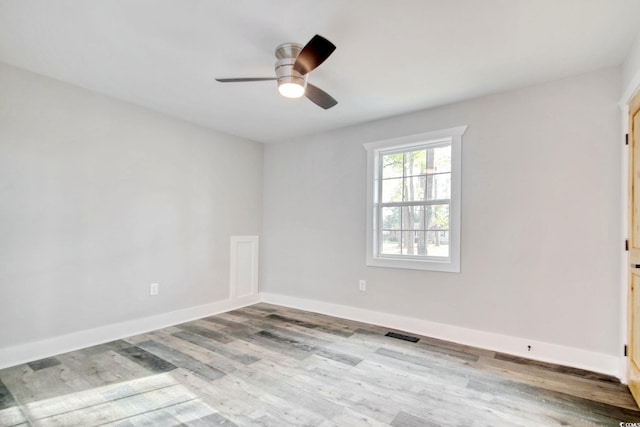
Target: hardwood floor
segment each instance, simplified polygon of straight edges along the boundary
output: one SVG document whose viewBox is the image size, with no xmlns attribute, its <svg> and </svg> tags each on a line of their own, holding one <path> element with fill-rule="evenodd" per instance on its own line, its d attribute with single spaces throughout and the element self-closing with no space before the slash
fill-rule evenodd
<svg viewBox="0 0 640 427">
<path fill-rule="evenodd" d="M 622 422 L 640 422 L 640 413 L 627 388 L 614 379 L 600 374 L 537 362 L 420 336 L 416 343 L 385 335 L 389 329 L 266 304 L 258 305 L 2 370 L 0 374 L 0 426 L 240 426 L 251 425 L 278 426 L 518 426 L 593 425 L 618 426 Z"/>
</svg>

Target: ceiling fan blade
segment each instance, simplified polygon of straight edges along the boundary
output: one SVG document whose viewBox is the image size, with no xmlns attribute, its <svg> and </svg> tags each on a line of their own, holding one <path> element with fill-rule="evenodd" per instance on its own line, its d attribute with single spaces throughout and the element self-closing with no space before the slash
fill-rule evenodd
<svg viewBox="0 0 640 427">
<path fill-rule="evenodd" d="M 317 105 L 324 109 L 328 109 L 336 105 L 338 102 L 332 97 L 327 93 L 321 89 L 311 84 L 307 83 L 305 94 L 306 97 Z"/>
<path fill-rule="evenodd" d="M 326 60 L 333 52 L 336 48 L 335 45 L 323 37 L 316 34 L 303 48 L 295 61 L 293 69 L 303 75 L 304 75 L 316 68 Z"/>
<path fill-rule="evenodd" d="M 225 83 L 230 82 L 243 82 L 264 81 L 270 81 L 277 80 L 277 78 L 275 77 L 256 77 L 252 78 L 217 78 L 215 79 L 216 81 Z"/>
</svg>

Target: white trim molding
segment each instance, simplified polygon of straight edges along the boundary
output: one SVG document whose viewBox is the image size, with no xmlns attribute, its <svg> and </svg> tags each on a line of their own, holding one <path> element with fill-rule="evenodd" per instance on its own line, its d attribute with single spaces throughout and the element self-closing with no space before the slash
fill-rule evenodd
<svg viewBox="0 0 640 427">
<path fill-rule="evenodd" d="M 264 302 L 381 326 L 398 330 L 523 357 L 612 375 L 624 381 L 624 358 L 560 345 L 454 326 L 430 321 L 331 303 L 271 293 L 262 293 L 251 296 L 224 300 L 180 310 L 72 333 L 0 349 L 0 369 L 92 346 L 149 332 L 182 323 L 230 311 L 260 302 Z M 527 346 L 531 346 L 531 351 L 527 351 Z"/>
<path fill-rule="evenodd" d="M 460 249 L 462 156 L 462 137 L 469 126 L 465 125 L 445 129 L 367 143 L 363 145 L 367 152 L 367 201 L 366 224 L 367 229 L 366 242 L 366 265 L 376 267 L 399 268 L 448 272 L 460 272 Z M 382 172 L 381 159 L 384 155 L 412 149 L 422 150 L 442 144 L 451 145 L 451 172 L 450 196 L 447 202 L 449 209 L 449 228 L 448 232 L 449 250 L 449 257 L 425 256 L 393 255 L 382 254 L 382 244 L 380 240 L 381 225 L 382 191 Z"/>
<path fill-rule="evenodd" d="M 269 303 L 376 325 L 462 344 L 545 362 L 567 366 L 607 374 L 623 380 L 624 374 L 621 370 L 620 357 L 586 350 L 549 343 L 466 328 L 398 315 L 378 312 L 360 308 L 278 294 L 262 293 L 261 301 Z"/>
<path fill-rule="evenodd" d="M 145 333 L 190 321 L 222 313 L 254 304 L 260 302 L 259 294 L 246 297 L 223 300 L 211 303 L 128 321 L 80 331 L 5 348 L 0 348 L 0 369 L 17 365 L 104 343 Z"/>
</svg>

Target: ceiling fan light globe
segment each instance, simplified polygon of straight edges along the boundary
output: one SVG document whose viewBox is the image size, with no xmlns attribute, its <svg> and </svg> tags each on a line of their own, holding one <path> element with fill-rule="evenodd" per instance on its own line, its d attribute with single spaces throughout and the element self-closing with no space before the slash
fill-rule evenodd
<svg viewBox="0 0 640 427">
<path fill-rule="evenodd" d="M 288 98 L 298 98 L 303 96 L 305 91 L 304 87 L 297 83 L 293 83 L 289 82 L 290 83 L 283 83 L 279 84 L 278 88 L 281 95 Z"/>
</svg>

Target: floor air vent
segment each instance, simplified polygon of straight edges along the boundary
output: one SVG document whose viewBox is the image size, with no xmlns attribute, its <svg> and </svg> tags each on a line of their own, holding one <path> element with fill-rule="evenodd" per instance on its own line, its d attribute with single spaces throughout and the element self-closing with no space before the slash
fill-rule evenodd
<svg viewBox="0 0 640 427">
<path fill-rule="evenodd" d="M 384 335 L 390 337 L 399 339 L 411 342 L 415 342 L 414 343 L 419 341 L 419 338 L 402 334 L 397 333 L 393 332 L 389 332 Z"/>
</svg>

